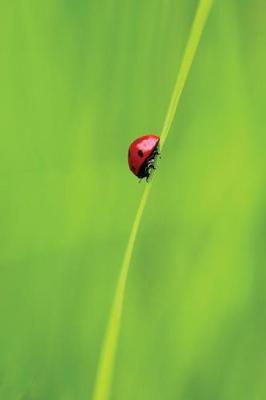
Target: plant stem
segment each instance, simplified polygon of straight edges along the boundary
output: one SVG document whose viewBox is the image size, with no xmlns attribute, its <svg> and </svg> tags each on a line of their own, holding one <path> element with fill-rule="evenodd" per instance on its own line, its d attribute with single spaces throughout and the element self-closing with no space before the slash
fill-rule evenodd
<svg viewBox="0 0 266 400">
<path fill-rule="evenodd" d="M 125 294 L 125 290 L 130 263 L 136 238 L 143 213 L 151 188 L 151 182 L 145 188 L 133 223 L 121 268 L 115 292 L 108 325 L 106 331 L 100 357 L 93 396 L 93 400 L 109 400 L 111 381 L 114 367 L 114 363 L 118 340 Z M 171 99 L 162 130 L 160 143 L 162 148 L 166 140 L 173 122 L 178 104 L 187 78 L 205 25 L 213 2 L 213 0 L 200 0 L 198 6 L 189 37 L 178 74 Z"/>
</svg>

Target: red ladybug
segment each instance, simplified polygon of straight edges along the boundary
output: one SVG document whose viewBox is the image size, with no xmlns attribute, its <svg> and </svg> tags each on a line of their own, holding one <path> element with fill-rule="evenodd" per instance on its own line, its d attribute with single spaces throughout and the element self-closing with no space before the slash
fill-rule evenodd
<svg viewBox="0 0 266 400">
<path fill-rule="evenodd" d="M 153 135 L 146 135 L 138 138 L 131 143 L 128 152 L 128 162 L 130 170 L 140 179 L 145 178 L 147 182 L 152 169 L 156 169 L 154 165 L 157 157 L 159 154 L 159 144 L 160 140 L 159 136 Z"/>
</svg>

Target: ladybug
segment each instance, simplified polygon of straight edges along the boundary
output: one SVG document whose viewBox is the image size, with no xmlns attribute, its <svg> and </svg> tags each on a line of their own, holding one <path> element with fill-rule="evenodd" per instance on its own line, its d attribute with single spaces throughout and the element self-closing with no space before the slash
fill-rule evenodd
<svg viewBox="0 0 266 400">
<path fill-rule="evenodd" d="M 146 182 L 151 175 L 151 171 L 155 169 L 155 165 L 156 159 L 159 154 L 159 147 L 160 137 L 155 135 L 146 135 L 138 138 L 131 143 L 129 147 L 128 154 L 128 164 L 130 169 L 137 177 L 141 179 L 146 178 Z"/>
</svg>

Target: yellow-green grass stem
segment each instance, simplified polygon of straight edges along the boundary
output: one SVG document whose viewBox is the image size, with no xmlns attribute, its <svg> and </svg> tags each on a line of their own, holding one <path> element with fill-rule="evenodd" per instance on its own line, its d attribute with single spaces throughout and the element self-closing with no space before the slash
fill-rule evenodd
<svg viewBox="0 0 266 400">
<path fill-rule="evenodd" d="M 125 294 L 125 291 L 130 263 L 136 238 L 139 228 L 143 213 L 151 188 L 151 181 L 144 189 L 130 233 L 128 242 L 121 267 L 120 273 L 115 291 L 113 302 L 103 344 L 101 351 L 93 396 L 93 400 L 109 400 L 111 383 L 118 340 Z M 162 149 L 168 136 L 170 130 L 175 116 L 177 107 L 192 64 L 205 25 L 213 2 L 213 0 L 200 0 L 197 9 L 183 57 L 174 88 L 162 130 L 160 143 Z"/>
</svg>

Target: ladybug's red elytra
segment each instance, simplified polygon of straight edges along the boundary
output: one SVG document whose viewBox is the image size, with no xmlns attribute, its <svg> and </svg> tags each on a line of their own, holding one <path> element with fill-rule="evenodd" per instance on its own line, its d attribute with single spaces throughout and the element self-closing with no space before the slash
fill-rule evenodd
<svg viewBox="0 0 266 400">
<path fill-rule="evenodd" d="M 138 138 L 131 143 L 129 147 L 128 154 L 128 162 L 130 170 L 140 179 L 145 178 L 147 182 L 152 170 L 156 168 L 154 165 L 157 157 L 160 153 L 159 152 L 159 147 L 160 137 L 156 135 L 145 135 Z"/>
</svg>

